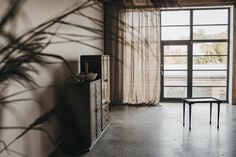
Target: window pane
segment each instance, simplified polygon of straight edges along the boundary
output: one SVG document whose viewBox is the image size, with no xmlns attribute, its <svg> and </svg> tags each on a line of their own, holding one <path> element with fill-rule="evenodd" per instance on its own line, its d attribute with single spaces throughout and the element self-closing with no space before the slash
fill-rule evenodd
<svg viewBox="0 0 236 157">
<path fill-rule="evenodd" d="M 227 68 L 227 57 L 225 56 L 208 56 L 204 57 L 200 56 L 201 57 L 193 57 L 193 70 L 202 70 L 211 69 L 226 70 Z"/>
<path fill-rule="evenodd" d="M 164 71 L 164 86 L 187 86 L 187 71 Z"/>
<path fill-rule="evenodd" d="M 228 44 L 225 42 L 217 42 L 207 43 L 203 42 L 205 43 L 193 43 L 193 55 L 227 55 L 227 48 Z"/>
<path fill-rule="evenodd" d="M 161 33 L 161 39 L 164 40 L 185 40 L 190 39 L 190 27 L 162 27 L 161 30 L 162 30 Z"/>
<path fill-rule="evenodd" d="M 193 24 L 228 24 L 228 10 L 226 9 L 219 9 L 217 10 L 194 10 L 193 13 Z"/>
<path fill-rule="evenodd" d="M 220 8 L 212 9 L 207 8 L 203 9 L 193 9 L 179 11 L 161 11 L 161 40 L 164 44 L 163 51 L 163 87 L 164 98 L 182 98 L 187 96 L 188 88 L 192 89 L 192 97 L 215 97 L 225 101 L 227 97 L 228 66 L 228 62 L 229 18 L 229 9 L 225 8 L 221 9 Z M 190 81 L 193 87 L 188 87 L 188 81 Z M 190 27 L 191 19 L 194 24 Z M 189 42 L 189 44 L 184 45 L 185 41 Z M 191 10 L 193 14 L 192 19 L 190 13 Z M 189 77 L 188 74 L 192 74 Z"/>
<path fill-rule="evenodd" d="M 227 88 L 225 87 L 193 87 L 193 97 L 213 97 L 217 98 L 221 100 L 226 100 L 226 94 Z"/>
<path fill-rule="evenodd" d="M 187 57 L 164 57 L 164 68 L 165 70 L 169 69 L 167 70 L 180 69 L 187 69 Z"/>
<path fill-rule="evenodd" d="M 193 86 L 226 86 L 227 84 L 227 72 L 225 71 L 193 71 Z"/>
<path fill-rule="evenodd" d="M 161 14 L 161 24 L 164 25 L 190 25 L 190 11 L 162 11 Z"/>
<path fill-rule="evenodd" d="M 164 55 L 187 55 L 187 49 L 188 51 L 187 46 L 180 45 L 176 45 L 172 46 L 174 45 L 170 45 L 168 46 L 164 46 Z"/>
<path fill-rule="evenodd" d="M 164 87 L 164 97 L 167 98 L 180 98 L 187 97 L 187 87 Z"/>
<path fill-rule="evenodd" d="M 226 39 L 228 38 L 227 27 L 228 26 L 193 26 L 193 39 L 202 39 L 200 40 L 207 39 Z"/>
</svg>

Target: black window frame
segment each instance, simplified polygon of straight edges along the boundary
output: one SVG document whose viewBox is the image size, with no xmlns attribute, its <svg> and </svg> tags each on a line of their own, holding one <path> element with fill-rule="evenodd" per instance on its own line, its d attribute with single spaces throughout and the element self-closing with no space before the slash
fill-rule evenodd
<svg viewBox="0 0 236 157">
<path fill-rule="evenodd" d="M 230 17 L 231 11 L 230 7 L 222 7 L 220 8 L 216 7 L 214 8 L 199 8 L 179 9 L 171 9 L 161 10 L 161 12 L 168 11 L 181 11 L 185 10 L 190 11 L 190 17 L 189 15 L 190 21 L 190 26 L 189 24 L 190 30 L 190 39 L 188 40 L 162 40 L 161 36 L 160 35 L 161 47 L 161 92 L 160 101 L 171 102 L 181 101 L 181 99 L 179 98 L 165 98 L 164 95 L 164 87 L 168 87 L 169 86 L 164 86 L 164 76 L 163 74 L 165 70 L 164 69 L 164 45 L 186 45 L 188 46 L 188 50 L 187 65 L 188 66 L 187 71 L 187 79 L 189 80 L 187 84 L 187 97 L 192 97 L 193 93 L 193 87 L 209 87 L 207 86 L 193 86 L 193 71 L 227 71 L 227 81 L 225 86 L 208 86 L 211 87 L 225 87 L 226 89 L 226 99 L 222 101 L 227 102 L 228 102 L 229 92 L 229 70 L 230 40 L 230 22 L 231 24 Z M 225 70 L 215 70 L 211 69 L 207 70 L 194 70 L 193 67 L 193 58 L 197 55 L 193 55 L 193 44 L 196 43 L 203 43 L 206 42 L 210 43 L 219 42 L 223 42 L 227 43 L 227 55 L 222 55 L 227 57 L 227 69 Z M 207 24 L 193 25 L 193 11 L 196 10 L 221 10 L 219 9 L 223 9 L 228 11 L 228 15 L 227 24 Z M 193 30 L 194 26 L 219 26 L 217 25 L 223 26 L 227 26 L 227 39 L 200 39 L 202 40 L 197 39 L 193 39 Z M 182 25 L 164 25 L 163 27 L 162 22 L 160 25 L 160 34 L 162 34 L 162 28 L 165 27 L 182 27 Z M 223 56 L 221 55 L 214 55 L 217 56 Z M 177 87 L 181 87 L 183 86 L 179 86 Z"/>
</svg>

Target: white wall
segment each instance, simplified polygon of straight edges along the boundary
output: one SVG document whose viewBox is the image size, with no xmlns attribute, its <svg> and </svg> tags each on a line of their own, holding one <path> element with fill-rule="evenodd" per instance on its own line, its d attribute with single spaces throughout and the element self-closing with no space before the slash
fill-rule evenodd
<svg viewBox="0 0 236 157">
<path fill-rule="evenodd" d="M 13 98 L 35 98 L 38 102 L 34 101 L 20 102 L 8 105 L 8 108 L 0 108 L 0 126 L 26 126 L 33 122 L 38 117 L 51 108 L 52 108 L 55 103 L 54 87 L 46 87 L 55 84 L 55 82 L 63 82 L 68 75 L 68 71 L 60 60 L 50 59 L 48 60 L 52 62 L 44 67 L 38 67 L 40 74 L 33 77 L 37 80 L 38 85 L 43 87 L 36 90 L 24 93 Z M 87 0 L 28 0 L 24 5 L 23 11 L 17 21 L 16 33 L 19 35 L 23 34 L 32 28 L 52 18 L 62 14 L 64 12 L 76 7 Z M 51 45 L 43 51 L 46 53 L 60 54 L 69 61 L 73 61 L 74 65 L 74 69 L 78 72 L 79 55 L 99 54 L 103 54 L 103 34 L 99 35 L 86 30 L 62 25 L 59 28 L 58 32 L 64 33 L 65 32 L 75 34 L 96 36 L 101 38 L 98 40 L 83 41 L 87 44 L 90 44 L 100 49 L 96 49 L 77 43 L 70 43 Z M 45 133 L 38 131 L 31 131 L 21 138 L 9 148 L 31 157 L 41 157 L 48 156 L 53 147 Z M 81 16 L 75 15 L 70 15 L 65 20 L 72 23 L 102 30 L 102 27 Z M 23 131 L 21 130 L 0 130 L 0 140 L 4 140 L 8 143 Z M 102 11 L 98 11 L 90 7 L 81 11 L 86 15 L 97 19 L 103 21 L 103 16 Z M 44 129 L 45 128 L 51 133 L 54 138 L 57 136 L 57 126 L 54 119 L 43 125 Z M 25 89 L 19 85 L 12 83 L 7 94 L 9 94 L 23 90 Z M 14 157 L 18 155 L 12 153 L 9 154 L 5 152 L 0 155 L 1 156 L 5 157 L 12 156 Z M 82 38 L 74 38 L 74 40 L 82 40 Z M 52 41 L 59 41 L 55 37 Z M 55 30 L 56 26 L 51 28 L 51 30 Z M 98 8 L 100 7 L 94 6 Z M 0 148 L 2 148 L 1 144 Z"/>
</svg>

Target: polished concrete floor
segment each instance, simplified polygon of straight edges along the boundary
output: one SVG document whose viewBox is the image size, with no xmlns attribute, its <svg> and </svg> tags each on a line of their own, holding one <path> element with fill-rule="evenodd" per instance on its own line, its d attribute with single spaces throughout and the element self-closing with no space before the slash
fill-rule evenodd
<svg viewBox="0 0 236 157">
<path fill-rule="evenodd" d="M 160 107 L 130 107 L 126 106 L 122 107 L 121 106 L 112 108 L 112 121 L 110 126 L 94 146 L 90 152 L 75 156 L 90 157 L 236 157 L 236 107 L 228 104 L 222 104 L 219 131 L 216 126 L 217 114 L 217 106 L 213 105 L 212 125 L 209 125 L 209 104 L 197 104 L 192 106 L 192 130 L 188 131 L 188 124 L 184 128 L 182 125 L 182 104 L 178 103 L 162 103 Z M 188 115 L 185 120 L 188 122 Z"/>
</svg>

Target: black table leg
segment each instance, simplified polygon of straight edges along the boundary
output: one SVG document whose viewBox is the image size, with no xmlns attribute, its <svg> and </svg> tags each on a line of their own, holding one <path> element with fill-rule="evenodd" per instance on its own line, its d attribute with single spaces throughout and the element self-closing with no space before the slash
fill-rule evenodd
<svg viewBox="0 0 236 157">
<path fill-rule="evenodd" d="M 218 110 L 217 123 L 217 127 L 219 130 L 219 124 L 220 112 L 220 103 L 216 103 L 218 104 Z"/>
<path fill-rule="evenodd" d="M 212 103 L 210 103 L 210 122 L 209 122 L 211 126 L 211 122 L 212 112 Z"/>
<path fill-rule="evenodd" d="M 191 131 L 191 109 L 192 111 L 191 103 L 189 103 L 189 131 Z"/>
<path fill-rule="evenodd" d="M 183 126 L 185 126 L 185 100 L 183 103 Z"/>
</svg>

